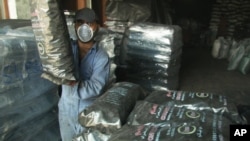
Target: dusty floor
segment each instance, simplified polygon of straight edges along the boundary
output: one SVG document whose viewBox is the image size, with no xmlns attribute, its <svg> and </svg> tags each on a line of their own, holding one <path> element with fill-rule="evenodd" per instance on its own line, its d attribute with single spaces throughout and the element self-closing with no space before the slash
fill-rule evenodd
<svg viewBox="0 0 250 141">
<path fill-rule="evenodd" d="M 227 71 L 228 61 L 225 59 L 216 59 L 211 56 L 211 48 L 193 47 L 184 47 L 182 55 L 182 63 L 180 73 L 180 81 L 179 90 L 187 91 L 200 92 L 206 92 L 224 94 L 231 98 L 238 104 L 246 104 L 250 105 L 250 72 L 246 75 L 242 74 L 241 72 L 236 70 L 232 71 Z"/>
</svg>

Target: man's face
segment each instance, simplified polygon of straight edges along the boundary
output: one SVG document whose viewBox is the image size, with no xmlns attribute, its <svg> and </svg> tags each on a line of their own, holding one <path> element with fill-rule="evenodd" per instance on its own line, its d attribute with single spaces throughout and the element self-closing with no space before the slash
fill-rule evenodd
<svg viewBox="0 0 250 141">
<path fill-rule="evenodd" d="M 86 22 L 83 20 L 77 20 L 75 23 L 75 30 L 77 34 L 78 39 L 82 42 L 86 43 L 87 42 L 93 41 L 94 37 L 98 30 L 98 25 L 96 21 L 89 23 L 90 22 Z"/>
</svg>

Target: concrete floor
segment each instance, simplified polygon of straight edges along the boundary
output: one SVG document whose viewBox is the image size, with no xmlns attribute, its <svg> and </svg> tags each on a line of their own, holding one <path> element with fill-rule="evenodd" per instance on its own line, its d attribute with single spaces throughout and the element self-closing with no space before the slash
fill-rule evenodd
<svg viewBox="0 0 250 141">
<path fill-rule="evenodd" d="M 182 60 L 180 74 L 180 81 L 179 90 L 187 91 L 200 92 L 204 92 L 224 94 L 231 98 L 238 104 L 246 104 L 250 105 L 250 73 L 245 75 L 240 72 L 236 70 L 232 71 L 227 70 L 228 63 L 227 59 L 216 59 L 211 56 L 211 49 L 206 47 L 207 48 L 197 47 L 183 47 Z"/>
</svg>

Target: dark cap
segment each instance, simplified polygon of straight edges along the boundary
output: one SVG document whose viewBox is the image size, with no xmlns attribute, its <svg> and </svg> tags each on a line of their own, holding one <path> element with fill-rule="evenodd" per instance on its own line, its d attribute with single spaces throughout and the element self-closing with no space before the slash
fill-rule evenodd
<svg viewBox="0 0 250 141">
<path fill-rule="evenodd" d="M 96 13 L 94 12 L 95 11 L 89 8 L 83 8 L 78 10 L 77 9 L 75 16 L 75 21 L 80 20 L 84 20 L 86 22 L 93 22 L 97 20 L 98 20 Z"/>
</svg>

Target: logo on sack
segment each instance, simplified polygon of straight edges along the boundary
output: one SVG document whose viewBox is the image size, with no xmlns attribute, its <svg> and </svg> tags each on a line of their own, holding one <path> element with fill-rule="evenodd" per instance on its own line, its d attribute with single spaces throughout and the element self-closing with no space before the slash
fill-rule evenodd
<svg viewBox="0 0 250 141">
<path fill-rule="evenodd" d="M 201 98 L 205 98 L 209 96 L 209 94 L 207 93 L 197 93 L 196 96 Z"/>
<path fill-rule="evenodd" d="M 41 55 L 45 55 L 45 49 L 44 45 L 40 42 L 37 43 L 39 54 Z"/>
<path fill-rule="evenodd" d="M 187 135 L 194 134 L 196 131 L 196 126 L 190 125 L 184 125 L 182 126 L 181 126 L 177 129 L 178 133 L 183 134 L 189 134 Z"/>
<path fill-rule="evenodd" d="M 195 111 L 187 111 L 186 114 L 187 117 L 195 119 L 193 118 L 199 118 L 200 117 L 200 113 Z"/>
</svg>

